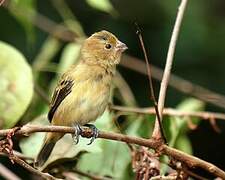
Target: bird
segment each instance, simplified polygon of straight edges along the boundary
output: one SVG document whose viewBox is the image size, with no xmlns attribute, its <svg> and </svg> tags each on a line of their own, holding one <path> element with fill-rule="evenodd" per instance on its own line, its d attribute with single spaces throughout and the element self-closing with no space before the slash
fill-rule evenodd
<svg viewBox="0 0 225 180">
<path fill-rule="evenodd" d="M 93 130 L 93 136 L 89 144 L 91 144 L 98 135 L 98 130 L 94 125 L 89 123 L 94 121 L 103 114 L 109 102 L 110 90 L 112 83 L 112 79 L 116 71 L 116 67 L 119 63 L 123 52 L 128 48 L 125 43 L 121 42 L 113 33 L 103 30 L 93 34 L 83 41 L 80 51 L 79 61 L 76 65 L 72 65 L 60 78 L 53 93 L 48 114 L 48 119 L 51 125 L 75 127 L 75 132 L 74 137 L 77 144 L 79 141 L 79 136 L 82 130 L 80 126 L 87 126 Z M 40 167 L 44 165 L 51 153 L 57 141 L 63 137 L 64 133 L 48 132 L 45 138 L 44 143 L 35 160 L 35 166 Z"/>
</svg>

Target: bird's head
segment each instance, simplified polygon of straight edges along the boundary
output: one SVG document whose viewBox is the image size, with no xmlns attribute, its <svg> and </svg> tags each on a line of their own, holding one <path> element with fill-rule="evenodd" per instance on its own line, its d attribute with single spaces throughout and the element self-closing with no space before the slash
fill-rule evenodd
<svg viewBox="0 0 225 180">
<path fill-rule="evenodd" d="M 109 32 L 104 30 L 95 33 L 85 40 L 83 46 L 81 50 L 81 55 L 85 61 L 87 61 L 90 63 L 102 65 L 106 67 L 114 66 L 120 62 L 121 55 L 127 48 L 127 46 L 116 38 L 116 36 Z"/>
</svg>

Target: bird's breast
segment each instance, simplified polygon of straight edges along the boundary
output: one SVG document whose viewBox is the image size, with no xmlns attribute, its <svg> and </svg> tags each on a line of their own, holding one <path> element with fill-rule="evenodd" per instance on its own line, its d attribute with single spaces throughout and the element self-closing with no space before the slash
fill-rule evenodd
<svg viewBox="0 0 225 180">
<path fill-rule="evenodd" d="M 84 81 L 78 82 L 74 82 L 73 86 L 72 91 L 62 102 L 55 113 L 54 117 L 53 118 L 53 124 L 58 125 L 65 125 L 70 126 L 74 124 L 78 124 L 83 125 L 91 121 L 93 121 L 99 116 L 103 113 L 107 106 L 109 98 L 110 90 L 110 85 L 109 80 L 104 79 L 104 77 L 94 77 Z"/>
</svg>

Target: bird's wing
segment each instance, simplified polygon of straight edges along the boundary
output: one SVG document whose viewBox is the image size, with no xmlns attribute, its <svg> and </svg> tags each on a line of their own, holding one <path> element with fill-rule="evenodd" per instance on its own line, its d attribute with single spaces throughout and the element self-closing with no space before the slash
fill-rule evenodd
<svg viewBox="0 0 225 180">
<path fill-rule="evenodd" d="M 72 90 L 72 87 L 74 83 L 74 81 L 68 78 L 66 79 L 62 78 L 59 82 L 59 83 L 54 92 L 52 98 L 50 105 L 50 109 L 48 114 L 48 118 L 50 122 L 51 122 L 55 112 L 60 104 L 65 98 Z"/>
</svg>

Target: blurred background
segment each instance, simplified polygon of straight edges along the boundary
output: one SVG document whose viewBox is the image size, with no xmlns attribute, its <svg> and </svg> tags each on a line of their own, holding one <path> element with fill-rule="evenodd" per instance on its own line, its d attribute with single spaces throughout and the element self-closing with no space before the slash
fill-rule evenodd
<svg viewBox="0 0 225 180">
<path fill-rule="evenodd" d="M 115 105 L 147 107 L 154 105 L 149 98 L 149 89 L 147 76 L 132 69 L 137 65 L 133 63 L 131 56 L 138 58 L 139 62 L 144 62 L 142 53 L 136 33 L 134 21 L 140 25 L 151 64 L 162 69 L 164 68 L 169 43 L 177 12 L 180 1 L 174 0 L 167 1 L 161 0 L 144 0 L 140 1 L 134 0 L 64 0 L 48 0 L 44 1 L 28 0 L 24 1 L 20 0 L 6 1 L 0 9 L 0 40 L 11 45 L 23 54 L 32 69 L 33 77 L 34 94 L 30 104 L 16 120 L 12 125 L 7 126 L 5 122 L 1 123 L 1 128 L 24 124 L 34 119 L 41 122 L 49 107 L 39 95 L 43 94 L 49 98 L 58 76 L 71 64 L 76 62 L 82 40 L 86 37 L 97 31 L 104 29 L 112 32 L 122 41 L 128 45 L 128 49 L 122 63 L 118 68 L 119 74 L 115 81 L 115 87 L 112 100 Z M 217 103 L 202 102 L 192 98 L 196 91 L 187 94 L 182 91 L 181 83 L 176 83 L 177 88 L 169 87 L 167 94 L 165 106 L 184 110 L 225 112 L 225 106 L 224 98 L 225 88 L 225 1 L 221 0 L 214 1 L 206 0 L 189 1 L 182 24 L 174 59 L 172 73 L 197 85 L 220 94 L 213 100 Z M 176 129 L 171 125 L 173 121 L 183 121 L 177 118 L 165 117 L 164 124 L 169 138 L 175 138 L 173 146 L 195 155 L 220 167 L 225 170 L 225 123 L 221 120 L 216 120 L 220 133 L 215 131 L 209 121 L 197 119 L 193 120 L 197 128 L 191 130 L 187 123 L 179 124 Z M 122 151 L 108 152 L 112 144 L 104 142 L 96 145 L 95 150 L 90 149 L 89 153 L 81 154 L 86 147 L 81 147 L 79 151 L 68 157 L 79 157 L 76 167 L 84 171 L 113 177 L 116 173 L 119 179 L 128 179 L 133 177 L 129 156 L 124 159 L 117 157 L 117 153 L 124 153 L 130 151 L 126 148 Z M 147 137 L 151 132 L 152 122 L 153 116 L 129 115 L 131 116 L 122 116 L 116 119 L 123 133 Z M 87 159 L 94 162 L 103 160 L 104 156 L 100 157 L 99 153 L 102 146 L 107 157 L 109 153 L 113 156 L 108 162 L 109 169 L 98 172 L 101 168 L 106 166 L 102 163 L 96 168 L 85 166 Z M 16 149 L 26 154 L 34 156 L 35 152 L 27 152 L 35 140 L 24 141 L 16 138 Z M 21 177 L 26 177 L 26 172 L 19 166 L 11 165 L 7 158 L 0 157 L 1 161 L 9 168 L 14 170 Z M 107 124 L 109 116 L 113 120 L 116 113 L 106 112 L 102 118 L 107 120 L 101 121 Z M 97 127 L 118 131 L 115 125 L 108 126 L 101 122 Z M 116 171 L 113 163 L 119 158 L 123 172 Z M 153 80 L 156 96 L 158 97 L 160 82 L 154 78 Z M 201 100 L 206 100 L 214 95 L 209 94 L 202 97 L 200 92 Z M 140 65 L 141 71 L 145 72 L 145 68 Z M 129 69 L 127 64 L 131 65 Z M 60 158 L 52 158 L 56 160 Z"/>
</svg>

